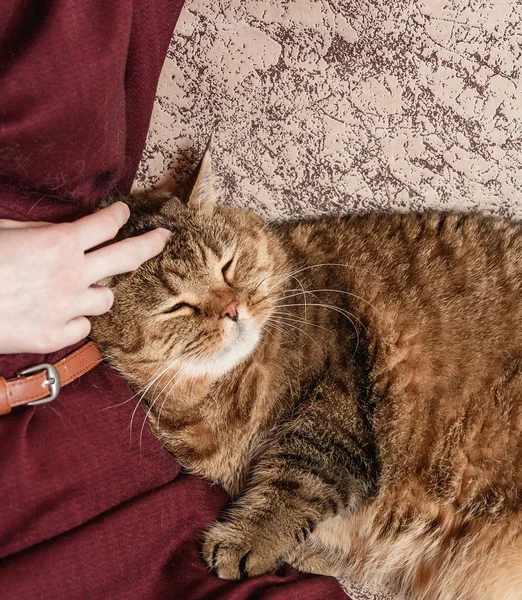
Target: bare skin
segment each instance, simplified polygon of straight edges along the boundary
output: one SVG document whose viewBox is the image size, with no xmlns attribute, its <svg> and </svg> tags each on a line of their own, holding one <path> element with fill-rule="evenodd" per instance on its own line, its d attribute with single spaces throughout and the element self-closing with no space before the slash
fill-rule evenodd
<svg viewBox="0 0 522 600">
<path fill-rule="evenodd" d="M 53 224 L 42 222 L 21 222 L 0 219 L 0 354 L 21 353 L 47 353 L 59 350 L 80 341 L 89 334 L 91 326 L 87 317 L 104 314 L 112 307 L 114 296 L 111 289 L 95 284 L 103 278 L 132 271 L 162 251 L 171 234 L 167 229 L 159 228 L 142 235 L 94 249 L 112 240 L 129 218 L 129 209 L 124 203 L 118 202 L 109 207 L 71 223 Z"/>
</svg>

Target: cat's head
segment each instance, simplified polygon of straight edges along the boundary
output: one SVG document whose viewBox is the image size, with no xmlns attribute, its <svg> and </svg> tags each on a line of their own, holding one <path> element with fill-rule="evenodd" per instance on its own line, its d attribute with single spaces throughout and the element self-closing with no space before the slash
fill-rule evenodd
<svg viewBox="0 0 522 600">
<path fill-rule="evenodd" d="M 139 363 L 159 369 L 171 365 L 188 377 L 218 377 L 233 368 L 253 353 L 261 338 L 286 272 L 284 255 L 277 240 L 259 217 L 249 211 L 216 206 L 210 156 L 207 152 L 202 162 L 197 179 L 187 204 L 174 197 L 151 195 L 129 199 L 131 217 L 119 234 L 119 238 L 134 236 L 159 226 L 171 230 L 173 234 L 164 251 L 132 273 L 110 278 L 102 283 L 113 289 L 115 296 L 114 307 L 105 315 L 92 319 L 92 337 L 115 365 L 129 376 Z"/>
</svg>

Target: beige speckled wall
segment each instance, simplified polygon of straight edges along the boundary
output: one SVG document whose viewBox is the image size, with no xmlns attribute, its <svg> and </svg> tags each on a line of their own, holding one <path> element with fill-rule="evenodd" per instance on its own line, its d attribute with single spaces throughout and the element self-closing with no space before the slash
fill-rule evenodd
<svg viewBox="0 0 522 600">
<path fill-rule="evenodd" d="M 271 217 L 281 218 L 375 208 L 417 209 L 425 206 L 468 210 L 480 208 L 490 212 L 522 217 L 522 2 L 518 0 L 357 0 L 187 0 L 163 70 L 146 153 L 137 179 L 137 187 L 150 186 L 169 173 L 177 180 L 191 170 L 213 131 L 215 161 L 223 202 L 248 206 Z"/>
<path fill-rule="evenodd" d="M 426 207 L 485 211 L 522 218 L 522 1 L 515 0 L 186 0 L 161 78 L 148 141 L 135 187 L 150 187 L 165 179 L 186 180 L 213 132 L 213 156 L 223 203 L 246 206 L 272 218 L 280 219 L 377 208 L 407 210 Z M 353 592 L 354 598 L 383 598 L 361 590 Z"/>
</svg>

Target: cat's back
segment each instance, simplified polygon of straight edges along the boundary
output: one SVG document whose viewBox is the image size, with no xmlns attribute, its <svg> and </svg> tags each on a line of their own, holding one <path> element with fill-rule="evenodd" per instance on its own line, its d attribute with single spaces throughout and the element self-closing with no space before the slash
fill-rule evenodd
<svg viewBox="0 0 522 600">
<path fill-rule="evenodd" d="M 346 311 L 359 331 L 355 353 L 353 337 L 348 337 L 342 314 L 317 307 L 315 313 L 308 307 L 308 318 L 324 319 L 320 325 L 336 331 L 335 348 L 347 346 L 345 356 L 365 373 L 358 405 L 365 411 L 375 444 L 380 478 L 378 497 L 351 518 L 328 522 L 316 534 L 324 545 L 344 549 L 351 571 L 372 579 L 384 572 L 394 572 L 395 581 L 405 580 L 418 596 L 428 597 L 427 584 L 432 598 L 519 598 L 522 543 L 522 229 L 517 223 L 474 215 L 430 213 L 421 215 L 375 215 L 325 220 L 289 225 L 282 231 L 299 285 L 295 289 L 317 290 L 313 305 L 328 304 Z"/>
<path fill-rule="evenodd" d="M 419 470 L 433 483 L 433 492 L 445 499 L 453 496 L 463 481 L 476 476 L 468 466 L 473 447 L 487 449 L 495 439 L 494 456 L 488 456 L 486 450 L 473 454 L 475 461 L 499 460 L 509 451 L 513 461 L 508 479 L 515 489 L 522 487 L 521 425 L 522 420 L 522 229 L 517 223 L 474 215 L 430 213 L 421 215 L 376 215 L 322 220 L 291 225 L 284 231 L 298 282 L 307 290 L 332 290 L 316 293 L 314 304 L 327 303 L 347 311 L 358 330 L 357 343 L 351 337 L 347 355 L 363 367 L 368 376 L 367 384 L 377 402 L 384 397 L 378 412 L 384 451 L 390 458 L 388 465 L 396 480 Z M 317 308 L 317 318 L 322 318 L 321 326 L 337 331 L 336 347 L 342 347 L 346 338 L 343 314 Z M 450 475 L 448 465 L 458 466 Z M 484 471 L 484 482 L 492 474 Z M 461 501 L 469 501 L 467 491 Z"/>
<path fill-rule="evenodd" d="M 508 220 L 472 214 L 431 212 L 427 213 L 400 214 L 376 213 L 344 217 L 319 219 L 285 224 L 280 227 L 280 233 L 287 241 L 291 260 L 297 265 L 313 265 L 319 260 L 332 263 L 332 268 L 340 279 L 352 280 L 356 274 L 363 277 L 365 267 L 377 266 L 377 276 L 393 285 L 418 284 L 436 280 L 453 281 L 461 288 L 467 281 L 466 276 L 479 276 L 483 281 L 503 271 L 506 276 L 502 283 L 510 281 L 522 284 L 522 225 Z M 336 263 L 345 263 L 345 270 Z"/>
<path fill-rule="evenodd" d="M 460 336 L 469 336 L 492 347 L 501 343 L 506 351 L 506 338 L 522 341 L 522 226 L 511 221 L 477 215 L 434 213 L 420 214 L 376 214 L 328 219 L 289 224 L 281 229 L 295 276 L 305 288 L 338 289 L 340 294 L 331 293 L 329 299 L 355 312 L 365 327 L 372 327 L 382 336 L 398 334 L 414 322 L 427 333 L 440 334 L 447 330 L 455 340 Z"/>
</svg>

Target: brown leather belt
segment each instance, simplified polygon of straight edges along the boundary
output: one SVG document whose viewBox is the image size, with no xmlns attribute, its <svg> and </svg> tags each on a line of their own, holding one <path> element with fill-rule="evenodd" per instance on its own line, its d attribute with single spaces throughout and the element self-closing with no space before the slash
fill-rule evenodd
<svg viewBox="0 0 522 600">
<path fill-rule="evenodd" d="M 88 342 L 55 364 L 44 363 L 19 370 L 16 378 L 6 379 L 0 376 L 0 415 L 9 413 L 13 407 L 24 405 L 36 405 L 50 402 L 57 397 L 62 387 L 73 381 L 92 369 L 102 361 L 102 356 L 94 343 Z"/>
</svg>

